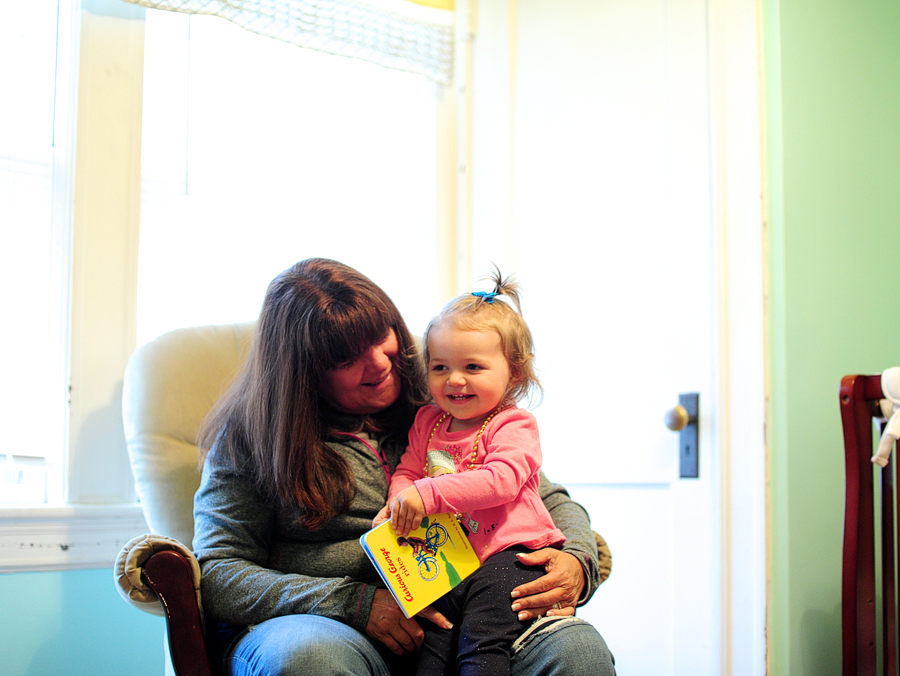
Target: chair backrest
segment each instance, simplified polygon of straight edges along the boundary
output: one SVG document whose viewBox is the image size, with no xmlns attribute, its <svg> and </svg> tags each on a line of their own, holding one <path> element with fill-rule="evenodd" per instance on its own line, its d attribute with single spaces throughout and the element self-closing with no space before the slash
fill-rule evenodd
<svg viewBox="0 0 900 676">
<path fill-rule="evenodd" d="M 894 503 L 900 496 L 895 493 L 895 462 L 891 461 L 882 469 L 873 464 L 874 445 L 873 422 L 880 422 L 883 430 L 884 414 L 881 403 L 884 398 L 881 375 L 853 375 L 843 377 L 840 387 L 840 403 L 845 453 L 845 509 L 842 580 L 842 618 L 843 676 L 874 675 L 880 661 L 883 674 L 897 674 L 897 610 L 895 598 L 895 554 L 897 539 L 897 522 L 894 515 Z M 876 561 L 876 537 L 880 540 L 880 557 Z M 880 604 L 882 613 L 876 613 Z"/>
<path fill-rule="evenodd" d="M 200 481 L 199 449 L 195 442 L 201 423 L 233 378 L 248 351 L 255 322 L 185 328 L 169 332 L 138 348 L 128 361 L 123 384 L 123 421 L 127 446 L 137 490 L 149 528 L 154 533 L 175 538 L 190 548 L 193 537 L 193 498 Z"/>
</svg>

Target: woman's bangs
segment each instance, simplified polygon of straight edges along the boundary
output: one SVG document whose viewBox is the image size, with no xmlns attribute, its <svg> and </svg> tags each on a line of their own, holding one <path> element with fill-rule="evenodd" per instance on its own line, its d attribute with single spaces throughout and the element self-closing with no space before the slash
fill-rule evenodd
<svg viewBox="0 0 900 676">
<path fill-rule="evenodd" d="M 354 312 L 336 312 L 323 319 L 323 325 L 312 340 L 316 345 L 312 353 L 317 355 L 320 367 L 326 371 L 354 361 L 372 346 L 379 343 L 385 339 L 391 327 L 388 315 L 371 307 L 356 308 Z"/>
</svg>

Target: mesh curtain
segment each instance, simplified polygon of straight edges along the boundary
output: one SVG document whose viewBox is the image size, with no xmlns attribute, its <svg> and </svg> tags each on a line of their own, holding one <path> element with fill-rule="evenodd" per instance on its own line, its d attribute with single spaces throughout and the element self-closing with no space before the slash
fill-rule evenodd
<svg viewBox="0 0 900 676">
<path fill-rule="evenodd" d="M 401 0 L 392 3 L 337 0 L 125 0 L 131 3 L 151 8 L 222 17 L 250 31 L 303 47 L 338 55 L 357 58 L 387 67 L 421 74 L 441 84 L 449 84 L 452 74 L 453 42 L 453 11 L 422 6 L 418 3 Z M 446 1 L 426 4 L 449 5 Z"/>
</svg>

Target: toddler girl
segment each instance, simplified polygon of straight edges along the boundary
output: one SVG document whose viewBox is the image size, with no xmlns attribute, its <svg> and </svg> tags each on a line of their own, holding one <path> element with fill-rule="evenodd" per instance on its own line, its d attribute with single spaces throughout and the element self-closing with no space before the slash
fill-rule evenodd
<svg viewBox="0 0 900 676">
<path fill-rule="evenodd" d="M 420 408 L 409 436 L 409 445 L 392 477 L 387 504 L 375 520 L 376 525 L 389 517 L 399 536 L 405 536 L 427 515 L 450 512 L 459 515 L 482 566 L 434 605 L 455 625 L 451 631 L 427 623 L 417 675 L 446 674 L 508 674 L 511 645 L 525 627 L 510 606 L 510 590 L 545 574 L 543 569 L 521 565 L 516 555 L 550 546 L 560 547 L 566 538 L 554 525 L 538 494 L 541 453 L 535 417 L 515 405 L 533 389 L 541 388 L 533 369 L 532 336 L 520 313 L 518 286 L 497 273 L 492 277 L 495 291 L 461 296 L 451 301 L 428 325 L 424 338 L 428 385 L 435 404 Z"/>
</svg>

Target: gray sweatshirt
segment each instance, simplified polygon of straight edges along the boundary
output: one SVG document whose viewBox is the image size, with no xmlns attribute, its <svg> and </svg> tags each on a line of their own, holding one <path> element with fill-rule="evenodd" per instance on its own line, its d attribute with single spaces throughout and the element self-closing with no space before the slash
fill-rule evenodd
<svg viewBox="0 0 900 676">
<path fill-rule="evenodd" d="M 273 506 L 236 467 L 215 462 L 215 448 L 208 456 L 194 504 L 195 535 L 192 546 L 201 567 L 201 595 L 207 620 L 241 626 L 254 625 L 273 617 L 290 614 L 315 614 L 335 619 L 363 631 L 367 623 L 375 590 L 384 586 L 362 549 L 358 538 L 371 527 L 373 516 L 384 506 L 388 491 L 386 472 L 380 458 L 359 438 L 343 435 L 329 438 L 329 446 L 345 458 L 356 478 L 356 494 L 348 510 L 314 532 L 298 526 L 293 515 Z M 564 488 L 550 483 L 541 472 L 540 494 L 556 525 L 568 537 L 562 549 L 576 556 L 583 566 L 586 585 L 579 603 L 587 603 L 599 583 L 597 548 L 585 509 L 571 500 Z M 394 471 L 406 444 L 386 442 L 380 447 L 389 470 Z"/>
</svg>

